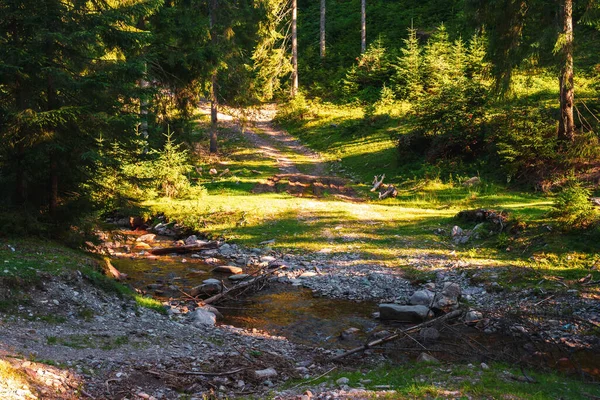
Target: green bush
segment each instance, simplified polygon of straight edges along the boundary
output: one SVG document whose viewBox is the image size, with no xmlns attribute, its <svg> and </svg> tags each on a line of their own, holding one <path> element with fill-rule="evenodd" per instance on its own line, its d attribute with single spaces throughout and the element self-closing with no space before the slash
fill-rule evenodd
<svg viewBox="0 0 600 400">
<path fill-rule="evenodd" d="M 583 227 L 588 226 L 597 220 L 597 214 L 592 204 L 589 199 L 591 195 L 591 191 L 581 185 L 582 184 L 573 177 L 570 177 L 556 198 L 554 206 L 553 215 L 557 217 L 563 222 L 572 227 Z"/>
</svg>

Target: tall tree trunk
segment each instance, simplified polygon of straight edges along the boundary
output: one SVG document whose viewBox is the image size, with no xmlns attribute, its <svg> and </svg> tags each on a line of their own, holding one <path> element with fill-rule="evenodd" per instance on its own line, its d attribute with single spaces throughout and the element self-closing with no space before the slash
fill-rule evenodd
<svg viewBox="0 0 600 400">
<path fill-rule="evenodd" d="M 326 0 L 321 0 L 320 9 L 320 57 L 325 59 L 326 51 L 326 34 L 325 30 L 326 20 Z"/>
<path fill-rule="evenodd" d="M 573 7 L 572 0 L 564 0 L 563 9 L 563 21 L 564 25 L 563 30 L 563 52 L 564 62 L 559 80 L 560 84 L 560 117 L 558 129 L 558 139 L 561 141 L 574 141 L 575 130 L 573 110 L 574 104 L 574 83 L 573 78 L 574 74 L 573 67 L 573 24 L 572 13 Z"/>
<path fill-rule="evenodd" d="M 361 53 L 364 53 L 366 50 L 366 0 L 361 0 Z"/>
<path fill-rule="evenodd" d="M 292 97 L 295 97 L 298 91 L 298 60 L 297 37 L 297 0 L 292 0 L 292 68 L 293 68 L 291 77 L 292 81 L 291 93 Z"/>
<path fill-rule="evenodd" d="M 217 153 L 218 149 L 217 142 L 218 135 L 217 131 L 218 125 L 218 97 L 217 62 L 215 62 L 214 70 L 213 70 L 211 78 L 211 94 L 210 92 L 211 109 L 210 145 L 209 148 L 210 153 Z M 217 42 L 217 34 L 215 25 L 216 23 L 216 15 L 218 4 L 218 0 L 211 0 L 209 20 L 211 37 L 211 42 L 216 52 Z"/>
</svg>

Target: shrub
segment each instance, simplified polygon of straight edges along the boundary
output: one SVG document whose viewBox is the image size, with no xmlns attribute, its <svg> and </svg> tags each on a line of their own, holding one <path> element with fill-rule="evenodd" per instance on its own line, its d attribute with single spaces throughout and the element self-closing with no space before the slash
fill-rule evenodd
<svg viewBox="0 0 600 400">
<path fill-rule="evenodd" d="M 593 206 L 589 199 L 591 195 L 591 191 L 581 185 L 582 184 L 573 177 L 570 177 L 556 198 L 555 201 L 553 214 L 570 227 L 578 227 L 587 226 L 596 221 L 597 215 Z"/>
</svg>

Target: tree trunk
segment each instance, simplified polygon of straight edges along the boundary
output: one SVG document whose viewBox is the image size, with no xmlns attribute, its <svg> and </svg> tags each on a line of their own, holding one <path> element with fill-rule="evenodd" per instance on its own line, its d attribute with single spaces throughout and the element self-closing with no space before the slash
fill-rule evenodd
<svg viewBox="0 0 600 400">
<path fill-rule="evenodd" d="M 563 11 L 564 24 L 563 31 L 563 52 L 564 62 L 559 80 L 560 86 L 560 115 L 558 131 L 558 140 L 571 143 L 574 139 L 575 131 L 573 111 L 574 103 L 574 83 L 573 78 L 574 74 L 573 67 L 573 28 L 572 9 L 573 7 L 572 0 L 564 0 Z"/>
<path fill-rule="evenodd" d="M 361 0 L 361 53 L 364 53 L 366 50 L 366 0 Z"/>
<path fill-rule="evenodd" d="M 211 116 L 210 139 L 210 145 L 209 149 L 210 153 L 217 153 L 218 149 L 217 142 L 218 135 L 217 131 L 218 125 L 218 92 L 217 69 L 217 61 L 215 64 L 211 79 L 211 91 L 210 95 L 211 99 Z M 215 24 L 216 24 L 216 13 L 218 5 L 218 0 L 211 0 L 209 20 L 211 36 L 211 42 L 216 51 L 217 43 L 217 36 Z"/>
<path fill-rule="evenodd" d="M 326 0 L 321 0 L 320 9 L 320 57 L 325 59 L 326 51 L 326 34 L 325 30 L 326 18 Z"/>
<path fill-rule="evenodd" d="M 292 82 L 291 93 L 292 97 L 295 97 L 298 91 L 298 61 L 297 38 L 297 0 L 292 0 L 292 65 L 293 69 L 292 74 Z"/>
</svg>

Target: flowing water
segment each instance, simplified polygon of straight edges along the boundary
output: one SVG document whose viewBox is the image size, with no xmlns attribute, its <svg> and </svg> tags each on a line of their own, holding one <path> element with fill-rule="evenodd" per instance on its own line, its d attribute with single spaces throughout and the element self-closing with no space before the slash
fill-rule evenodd
<svg viewBox="0 0 600 400">
<path fill-rule="evenodd" d="M 377 310 L 377 304 L 368 302 L 356 302 L 314 296 L 311 290 L 286 284 L 270 283 L 262 290 L 245 296 L 241 299 L 228 301 L 217 306 L 223 317 L 218 323 L 265 331 L 276 336 L 284 336 L 295 343 L 328 348 L 352 348 L 374 339 L 375 335 L 390 328 L 374 319 L 371 314 Z M 463 324 L 458 324 L 440 328 L 440 337 L 433 344 L 421 339 L 422 344 L 408 336 L 404 342 L 391 345 L 385 350 L 390 358 L 404 361 L 415 356 L 422 350 L 426 350 L 447 361 L 481 362 L 490 360 L 490 354 L 497 354 L 499 358 L 545 365 L 552 368 L 572 373 L 583 373 L 600 379 L 600 359 L 593 351 L 573 351 L 571 355 L 559 352 L 553 347 L 543 345 L 536 354 L 524 355 L 525 341 L 501 335 L 486 335 Z M 128 274 L 132 285 L 138 289 L 160 300 L 183 304 L 190 299 L 185 294 L 208 278 L 220 279 L 228 286 L 234 286 L 233 282 L 228 283 L 228 274 L 213 273 L 214 266 L 188 256 L 172 256 L 150 257 L 141 252 L 113 260 L 113 264 L 122 272 Z M 349 328 L 355 328 L 350 334 Z"/>
</svg>

